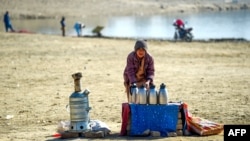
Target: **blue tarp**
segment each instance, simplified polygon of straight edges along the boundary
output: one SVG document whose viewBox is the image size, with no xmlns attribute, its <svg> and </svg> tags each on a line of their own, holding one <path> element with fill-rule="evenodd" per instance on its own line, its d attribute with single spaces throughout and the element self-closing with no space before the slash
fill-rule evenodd
<svg viewBox="0 0 250 141">
<path fill-rule="evenodd" d="M 178 119 L 179 106 L 177 105 L 144 105 L 134 104 L 130 104 L 131 114 L 131 124 L 130 135 L 134 136 L 141 135 L 144 131 L 148 129 L 151 131 L 159 131 L 161 134 L 161 136 L 167 136 L 167 132 L 175 132 L 176 130 Z"/>
</svg>

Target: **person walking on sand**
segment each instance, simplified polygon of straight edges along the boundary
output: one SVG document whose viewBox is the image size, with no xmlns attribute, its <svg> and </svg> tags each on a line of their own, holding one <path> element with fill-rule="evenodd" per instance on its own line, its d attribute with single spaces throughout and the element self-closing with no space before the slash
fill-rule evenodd
<svg viewBox="0 0 250 141">
<path fill-rule="evenodd" d="M 6 13 L 4 15 L 3 21 L 5 25 L 5 30 L 7 33 L 9 29 L 13 32 L 15 32 L 15 30 L 13 29 L 9 15 L 9 13 L 7 10 Z"/>
<path fill-rule="evenodd" d="M 65 28 L 66 26 L 65 21 L 65 17 L 63 16 L 60 22 L 61 26 L 62 34 L 62 36 L 65 36 Z"/>
<path fill-rule="evenodd" d="M 134 84 L 134 83 L 139 87 L 143 85 L 148 89 L 153 83 L 154 75 L 155 71 L 154 64 L 154 60 L 153 58 L 148 52 L 147 42 L 144 40 L 137 40 L 135 44 L 134 49 L 131 53 L 128 54 L 127 58 L 126 67 L 125 67 L 123 75 L 124 79 L 124 84 L 128 100 L 129 102 L 130 86 Z"/>
</svg>

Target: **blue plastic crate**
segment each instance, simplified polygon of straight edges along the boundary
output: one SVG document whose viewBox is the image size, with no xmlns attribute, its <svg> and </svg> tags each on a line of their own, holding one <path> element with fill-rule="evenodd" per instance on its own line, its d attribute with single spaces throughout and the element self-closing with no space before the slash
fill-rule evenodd
<svg viewBox="0 0 250 141">
<path fill-rule="evenodd" d="M 130 135 L 133 136 L 142 135 L 143 132 L 148 129 L 151 131 L 159 131 L 161 134 L 161 136 L 167 136 L 167 132 L 175 132 L 178 120 L 179 105 L 144 105 L 134 104 L 130 104 L 131 114 L 131 124 Z"/>
</svg>

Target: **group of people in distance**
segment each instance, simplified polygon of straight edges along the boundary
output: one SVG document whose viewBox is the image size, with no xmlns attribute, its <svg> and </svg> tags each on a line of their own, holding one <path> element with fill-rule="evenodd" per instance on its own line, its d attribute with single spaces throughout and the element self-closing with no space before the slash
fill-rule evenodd
<svg viewBox="0 0 250 141">
<path fill-rule="evenodd" d="M 9 14 L 9 11 L 6 11 L 4 15 L 3 20 L 6 33 L 7 32 L 15 32 L 14 28 L 13 28 Z M 74 28 L 76 32 L 78 37 L 82 36 L 82 29 L 86 27 L 85 26 L 84 24 L 80 22 L 76 22 L 74 26 Z M 60 23 L 61 25 L 62 36 L 65 36 L 66 25 L 65 21 L 65 17 L 63 16 L 61 19 Z"/>
<path fill-rule="evenodd" d="M 82 29 L 86 27 L 85 26 L 84 24 L 80 22 L 76 22 L 74 25 L 74 28 L 76 32 L 78 37 L 82 36 Z M 65 29 L 66 27 L 65 18 L 64 15 L 61 19 L 60 24 L 61 24 L 62 36 L 65 36 Z"/>
<path fill-rule="evenodd" d="M 7 10 L 4 15 L 3 21 L 5 26 L 5 31 L 8 32 L 8 31 L 15 32 L 15 30 L 13 29 L 9 14 L 9 13 Z M 175 19 L 173 23 L 173 27 L 174 26 L 178 29 L 180 36 L 184 36 L 182 35 L 185 34 L 185 29 L 184 31 L 185 26 L 184 22 L 180 19 Z M 82 29 L 86 27 L 85 26 L 84 24 L 80 22 L 76 22 L 73 27 L 74 27 L 74 28 L 76 32 L 78 37 L 82 36 Z M 60 23 L 61 25 L 62 36 L 65 36 L 66 25 L 65 21 L 65 17 L 63 16 L 61 19 Z"/>
</svg>

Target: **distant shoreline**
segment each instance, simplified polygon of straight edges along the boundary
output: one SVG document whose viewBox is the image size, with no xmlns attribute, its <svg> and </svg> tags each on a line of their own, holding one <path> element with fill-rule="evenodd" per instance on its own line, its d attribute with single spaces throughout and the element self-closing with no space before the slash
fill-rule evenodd
<svg viewBox="0 0 250 141">
<path fill-rule="evenodd" d="M 52 16 L 54 15 L 37 15 L 29 14 L 23 15 L 25 14 L 20 14 L 18 15 L 12 15 L 11 19 L 31 19 L 29 20 L 34 19 L 55 19 L 62 18 L 56 15 Z M 172 12 L 177 15 L 180 14 L 186 14 L 199 13 L 200 11 L 185 10 L 182 10 L 178 11 L 170 11 L 164 14 L 169 14 L 169 12 Z M 238 10 L 250 10 L 250 8 L 246 8 L 248 9 L 238 9 L 222 10 L 217 10 L 219 9 L 215 10 L 214 9 L 212 10 L 202 10 L 202 12 L 222 12 Z M 121 14 L 121 16 L 127 16 L 130 14 Z M 78 16 L 68 16 L 66 17 L 70 17 L 73 18 Z M 154 13 L 157 14 L 161 14 L 161 15 L 165 13 Z M 88 15 L 90 16 L 86 16 L 86 17 L 90 17 L 93 15 Z M 136 14 L 136 15 L 133 16 L 140 16 Z M 155 15 L 153 14 L 147 14 L 150 15 Z M 101 16 L 101 15 L 97 15 L 97 16 Z M 107 16 L 105 15 L 103 15 L 103 16 Z M 3 17 L 2 15 L 1 18 Z M 147 15 L 146 13 L 145 15 Z"/>
<path fill-rule="evenodd" d="M 193 42 L 250 42 L 250 41 L 244 38 L 211 38 L 207 39 L 193 39 Z M 133 40 L 137 38 L 121 37 L 116 37 L 102 36 L 100 37 L 96 36 L 92 36 L 86 35 L 81 37 L 86 38 L 98 38 L 113 39 L 128 40 Z M 154 38 L 146 38 L 147 40 L 158 41 L 166 41 L 175 42 L 171 39 L 155 38 Z M 186 42 L 184 41 L 175 41 L 178 42 Z M 77 38 L 79 38 L 78 36 Z"/>
<path fill-rule="evenodd" d="M 35 1 L 27 0 L 22 1 L 6 2 L 2 2 L 0 6 L 0 10 L 1 16 L 8 10 L 12 19 L 48 19 L 61 18 L 61 16 L 72 17 L 79 17 L 104 16 L 118 16 L 145 15 L 168 14 L 181 14 L 186 13 L 209 12 L 227 11 L 238 10 L 250 10 L 250 1 L 238 1 L 237 3 L 231 0 L 213 0 L 209 1 L 203 0 L 198 0 L 194 2 L 189 0 L 185 1 L 174 0 L 176 1 L 169 0 L 149 1 L 134 0 L 133 2 L 129 2 L 124 0 L 117 1 L 113 0 L 103 1 L 88 1 L 74 0 L 74 3 L 66 0 L 52 0 L 54 1 L 46 0 L 39 0 Z"/>
<path fill-rule="evenodd" d="M 55 19 L 62 18 L 56 15 L 54 16 L 50 15 L 46 16 L 42 15 L 33 15 L 27 14 L 25 15 L 21 14 L 19 15 L 14 15 L 10 18 L 17 20 L 15 19 L 25 19 L 30 20 L 41 19 L 39 20 L 44 19 Z M 229 11 L 244 10 L 249 10 L 250 12 L 250 8 L 248 9 L 239 9 L 223 10 L 204 10 L 201 12 L 225 12 Z M 182 12 L 178 11 L 180 12 L 173 11 L 173 15 L 187 14 L 198 13 L 201 11 L 190 11 Z M 156 13 L 154 14 L 148 14 L 149 15 L 147 16 L 151 15 L 155 15 L 159 14 L 160 15 L 165 15 L 163 14 L 165 13 Z M 66 16 L 69 18 L 77 18 L 77 16 Z M 122 14 L 119 16 L 129 16 L 127 15 L 122 15 Z M 92 17 L 92 15 L 88 16 L 85 17 Z M 133 15 L 136 16 L 141 16 L 139 15 Z M 170 12 L 166 13 L 165 14 L 169 14 L 169 13 Z M 146 15 L 142 15 L 145 16 L 147 15 L 147 14 L 144 14 Z M 101 16 L 101 15 L 97 15 L 97 16 Z M 4 16 L 0 16 L 1 18 Z M 103 16 L 107 16 L 105 15 L 103 15 Z"/>
<path fill-rule="evenodd" d="M 210 38 L 208 39 L 193 39 L 192 43 L 193 42 L 202 42 L 206 43 L 213 42 L 250 42 L 250 40 L 248 40 L 244 38 Z M 94 36 L 88 35 L 84 35 L 80 37 L 74 36 L 68 36 L 66 37 L 81 38 L 93 38 L 108 39 L 125 40 L 134 40 L 137 38 L 129 37 L 118 37 L 102 36 L 98 36 L 92 35 Z M 144 38 L 151 41 L 164 41 L 175 42 L 175 41 L 171 39 L 157 38 Z M 20 32 L 16 31 L 18 32 L 14 32 L 12 33 L 27 34 L 35 34 L 37 33 L 27 32 L 23 31 L 25 32 Z M 181 42 L 187 42 L 185 41 L 177 40 L 176 43 Z M 44 35 L 49 35 L 47 34 L 41 34 Z M 11 33 L 10 31 L 9 33 Z"/>
</svg>

